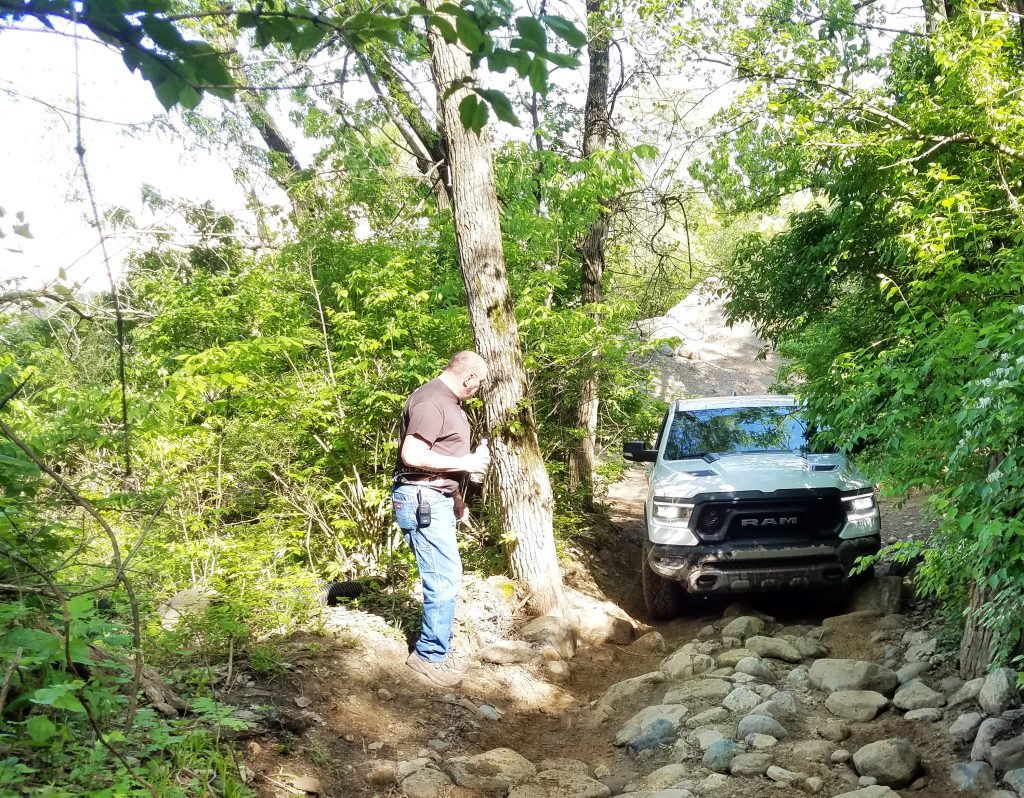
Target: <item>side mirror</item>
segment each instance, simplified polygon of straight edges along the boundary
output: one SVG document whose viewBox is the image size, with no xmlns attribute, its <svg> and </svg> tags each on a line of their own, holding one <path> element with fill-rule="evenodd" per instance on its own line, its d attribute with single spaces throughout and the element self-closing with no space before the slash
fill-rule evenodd
<svg viewBox="0 0 1024 798">
<path fill-rule="evenodd" d="M 648 449 L 646 443 L 641 441 L 628 441 L 623 444 L 623 453 L 624 459 L 633 462 L 656 462 L 657 450 L 653 449 Z"/>
</svg>

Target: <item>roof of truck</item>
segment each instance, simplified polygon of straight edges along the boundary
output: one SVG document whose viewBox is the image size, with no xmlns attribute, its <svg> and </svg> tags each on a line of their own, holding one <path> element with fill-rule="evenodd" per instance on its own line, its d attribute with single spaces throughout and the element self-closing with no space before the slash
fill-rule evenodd
<svg viewBox="0 0 1024 798">
<path fill-rule="evenodd" d="M 777 406 L 793 406 L 797 405 L 794 395 L 768 394 L 760 395 L 738 395 L 723 397 L 707 397 L 676 400 L 674 406 L 675 411 L 684 411 L 710 409 Z"/>
</svg>

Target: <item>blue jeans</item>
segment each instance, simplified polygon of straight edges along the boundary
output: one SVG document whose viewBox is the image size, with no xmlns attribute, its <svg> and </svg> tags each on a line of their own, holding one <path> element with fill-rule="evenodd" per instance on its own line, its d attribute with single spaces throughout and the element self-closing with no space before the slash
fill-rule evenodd
<svg viewBox="0 0 1024 798">
<path fill-rule="evenodd" d="M 423 588 L 423 617 L 420 635 L 415 647 L 416 654 L 429 662 L 439 662 L 447 656 L 451 642 L 457 597 L 461 586 L 462 566 L 456 539 L 456 524 L 453 499 L 431 488 L 412 485 L 401 485 L 393 487 L 392 496 L 396 520 L 415 555 Z M 419 493 L 431 506 L 431 517 L 429 526 L 418 528 L 416 516 Z"/>
</svg>

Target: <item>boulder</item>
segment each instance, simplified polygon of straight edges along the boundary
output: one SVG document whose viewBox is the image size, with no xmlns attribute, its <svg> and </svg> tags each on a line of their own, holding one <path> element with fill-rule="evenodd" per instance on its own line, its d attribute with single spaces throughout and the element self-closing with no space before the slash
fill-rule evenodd
<svg viewBox="0 0 1024 798">
<path fill-rule="evenodd" d="M 634 715 L 619 731 L 614 742 L 619 746 L 630 745 L 647 732 L 659 721 L 666 721 L 673 729 L 677 729 L 682 720 L 688 713 L 688 708 L 682 705 L 675 704 L 671 705 L 655 705 L 646 707 Z"/>
<path fill-rule="evenodd" d="M 840 690 L 830 694 L 825 703 L 827 709 L 835 716 L 843 719 L 859 722 L 867 722 L 872 720 L 889 704 L 889 700 L 881 694 L 873 691 L 861 690 Z"/>
<path fill-rule="evenodd" d="M 702 766 L 717 773 L 728 773 L 733 759 L 743 753 L 743 749 L 736 743 L 730 740 L 721 739 L 711 744 L 705 752 L 702 761 Z"/>
<path fill-rule="evenodd" d="M 904 719 L 908 721 L 931 722 L 939 722 L 942 718 L 942 711 L 937 708 L 922 708 L 911 710 L 905 713 Z"/>
<path fill-rule="evenodd" d="M 827 721 L 818 728 L 818 733 L 823 739 L 838 743 L 848 738 L 850 734 L 850 730 L 847 724 L 841 721 Z"/>
<path fill-rule="evenodd" d="M 996 743 L 992 746 L 989 761 L 996 770 L 1003 771 L 1011 771 L 1017 769 L 1024 768 L 1024 734 Z"/>
<path fill-rule="evenodd" d="M 1014 769 L 1005 773 L 1003 777 L 1003 783 L 1015 791 L 1019 795 L 1024 796 L 1024 769 Z"/>
<path fill-rule="evenodd" d="M 892 738 L 867 744 L 854 753 L 853 761 L 859 775 L 876 779 L 879 785 L 901 788 L 911 783 L 918 774 L 920 767 L 920 758 L 910 741 L 902 738 Z"/>
<path fill-rule="evenodd" d="M 651 631 L 636 639 L 628 648 L 629 652 L 640 654 L 660 654 L 666 652 L 666 644 L 663 635 L 656 631 Z"/>
<path fill-rule="evenodd" d="M 734 688 L 733 683 L 720 679 L 700 679 L 687 682 L 670 690 L 666 695 L 663 702 L 667 704 L 680 703 L 688 701 L 722 701 Z"/>
<path fill-rule="evenodd" d="M 911 632 L 904 636 L 904 643 L 912 635 L 914 641 L 908 647 L 904 655 L 905 662 L 926 662 L 934 655 L 937 647 L 937 638 L 928 636 L 925 632 Z"/>
<path fill-rule="evenodd" d="M 512 787 L 534 776 L 537 772 L 535 766 L 515 751 L 505 748 L 498 748 L 473 756 L 452 757 L 446 764 L 449 774 L 457 785 L 475 790 L 507 793 Z"/>
<path fill-rule="evenodd" d="M 893 699 L 893 704 L 897 707 L 904 710 L 913 710 L 925 708 L 936 708 L 942 706 L 945 702 L 945 697 L 940 693 L 932 689 L 920 679 L 912 679 L 904 684 L 897 690 Z"/>
<path fill-rule="evenodd" d="M 784 784 L 790 784 L 796 781 L 802 781 L 806 775 L 796 773 L 792 771 L 776 766 L 770 766 L 766 773 L 767 777 L 772 781 Z"/>
<path fill-rule="evenodd" d="M 712 744 L 727 738 L 720 726 L 704 726 L 696 729 L 687 736 L 686 741 L 690 744 L 698 748 L 702 752 L 707 750 Z"/>
<path fill-rule="evenodd" d="M 431 767 L 425 767 L 412 773 L 402 780 L 399 788 L 402 795 L 408 798 L 439 798 L 450 793 L 452 782 L 448 775 Z"/>
<path fill-rule="evenodd" d="M 722 630 L 722 637 L 734 637 L 744 640 L 750 637 L 761 634 L 765 629 L 765 625 L 763 620 L 755 616 L 742 615 L 731 620 Z"/>
<path fill-rule="evenodd" d="M 715 668 L 715 660 L 706 654 L 700 653 L 690 646 L 693 644 L 687 644 L 662 661 L 660 669 L 671 679 L 683 681 L 700 675 Z"/>
<path fill-rule="evenodd" d="M 786 739 L 789 735 L 787 729 L 773 717 L 765 715 L 746 715 L 737 726 L 737 737 L 744 738 L 751 734 L 760 734 L 769 735 L 779 740 Z"/>
<path fill-rule="evenodd" d="M 759 657 L 745 657 L 738 662 L 735 666 L 736 672 L 749 675 L 761 681 L 769 681 L 774 679 L 774 673 L 769 666 L 762 661 Z"/>
<path fill-rule="evenodd" d="M 686 779 L 690 774 L 691 767 L 676 763 L 661 767 L 644 777 L 642 781 L 642 789 L 656 791 L 671 787 Z"/>
<path fill-rule="evenodd" d="M 996 716 L 1009 709 L 1020 704 L 1020 696 L 1017 686 L 1017 672 L 1010 668 L 1001 668 L 993 671 L 985 678 L 982 688 L 978 696 L 978 701 L 984 711 L 991 716 Z"/>
<path fill-rule="evenodd" d="M 977 701 L 985 682 L 985 678 L 978 678 L 969 681 L 962 685 L 948 700 L 948 706 L 953 707 Z"/>
<path fill-rule="evenodd" d="M 899 798 L 898 794 L 893 791 L 889 786 L 869 786 L 835 796 L 835 798 Z"/>
<path fill-rule="evenodd" d="M 749 748 L 755 751 L 765 751 L 777 745 L 778 741 L 774 736 L 757 733 L 753 733 L 746 736 L 743 741 Z"/>
<path fill-rule="evenodd" d="M 508 798 L 608 798 L 611 794 L 609 787 L 587 775 L 571 770 L 561 770 L 553 769 L 538 772 L 534 777 L 512 788 L 508 793 Z"/>
<path fill-rule="evenodd" d="M 559 757 L 543 759 L 538 765 L 538 772 L 549 770 L 571 771 L 583 774 L 588 776 L 592 774 L 591 768 L 587 763 L 577 759 Z"/>
<path fill-rule="evenodd" d="M 523 639 L 533 643 L 546 643 L 553 647 L 563 660 L 571 659 L 575 654 L 577 644 L 576 633 L 572 625 L 563 617 L 551 615 L 546 615 L 531 620 L 522 627 L 521 632 Z"/>
<path fill-rule="evenodd" d="M 160 623 L 163 629 L 169 631 L 174 630 L 182 618 L 202 614 L 212 603 L 217 595 L 211 589 L 203 587 L 196 587 L 181 590 L 160 604 L 157 609 L 157 615 L 160 619 Z"/>
<path fill-rule="evenodd" d="M 813 638 L 805 636 L 796 636 L 792 641 L 793 646 L 798 652 L 802 659 L 815 659 L 827 657 L 828 653 L 827 647 L 819 641 Z"/>
<path fill-rule="evenodd" d="M 624 619 L 611 614 L 597 607 L 580 609 L 577 616 L 577 630 L 580 637 L 588 642 L 595 644 L 609 643 L 616 645 L 627 646 L 634 641 L 636 630 L 632 623 Z"/>
<path fill-rule="evenodd" d="M 735 756 L 731 761 L 729 767 L 729 773 L 733 776 L 753 778 L 765 775 L 771 763 L 771 758 L 765 754 L 753 753 L 745 753 Z"/>
<path fill-rule="evenodd" d="M 747 658 L 754 657 L 760 659 L 760 656 L 755 652 L 746 648 L 737 648 L 724 651 L 716 655 L 716 660 L 718 667 L 722 667 L 735 668 L 739 661 Z"/>
<path fill-rule="evenodd" d="M 843 659 L 818 659 L 812 665 L 809 672 L 810 683 L 815 687 L 832 692 L 840 690 L 868 690 L 888 694 L 895 690 L 899 682 L 897 674 L 889 668 L 871 662 Z"/>
<path fill-rule="evenodd" d="M 900 684 L 904 684 L 921 676 L 925 673 L 930 670 L 932 666 L 930 662 L 912 662 L 904 665 L 897 670 L 897 674 Z"/>
<path fill-rule="evenodd" d="M 541 651 L 528 641 L 522 640 L 499 640 L 485 646 L 479 650 L 478 655 L 482 661 L 501 665 L 506 665 L 539 661 L 543 660 L 543 655 Z"/>
<path fill-rule="evenodd" d="M 1008 722 L 999 718 L 988 718 L 982 722 L 975 737 L 971 752 L 971 760 L 976 761 L 990 761 L 991 749 L 996 742 L 1010 733 L 1012 727 Z"/>
<path fill-rule="evenodd" d="M 722 705 L 731 712 L 742 713 L 748 712 L 761 703 L 761 699 L 760 695 L 746 687 L 737 687 L 728 694 L 722 702 Z"/>
<path fill-rule="evenodd" d="M 710 708 L 691 717 L 686 720 L 686 727 L 693 729 L 713 724 L 720 724 L 727 721 L 730 713 L 723 707 L 719 706 Z"/>
<path fill-rule="evenodd" d="M 962 744 L 970 743 L 974 740 L 980 726 L 985 717 L 980 713 L 974 712 L 968 712 L 960 715 L 949 728 L 949 733 L 955 742 Z"/>
<path fill-rule="evenodd" d="M 654 671 L 613 684 L 603 693 L 594 706 L 595 717 L 601 722 L 609 718 L 614 714 L 614 708 L 618 703 L 634 699 L 647 693 L 655 686 L 665 681 L 665 674 L 660 671 Z M 665 703 L 680 703 L 671 701 Z"/>
<path fill-rule="evenodd" d="M 792 663 L 798 663 L 802 658 L 800 653 L 792 643 L 780 638 L 760 636 L 752 636 L 745 641 L 745 647 L 755 652 L 762 657 L 769 657 Z"/>
</svg>

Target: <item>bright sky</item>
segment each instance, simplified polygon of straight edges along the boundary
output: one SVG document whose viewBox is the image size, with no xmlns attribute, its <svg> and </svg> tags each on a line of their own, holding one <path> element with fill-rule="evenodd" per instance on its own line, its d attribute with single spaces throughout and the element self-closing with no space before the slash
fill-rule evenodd
<svg viewBox="0 0 1024 798">
<path fill-rule="evenodd" d="M 0 280 L 19 276 L 29 288 L 55 278 L 61 268 L 87 291 L 106 288 L 106 277 L 75 147 L 75 58 L 73 39 L 34 29 L 23 23 L 21 28 L 0 33 L 0 204 L 7 213 L 0 226 L 7 236 L 0 240 Z M 144 182 L 155 186 L 166 196 L 186 196 L 194 202 L 210 199 L 219 208 L 244 212 L 245 194 L 233 179 L 231 159 L 199 147 L 193 135 L 185 140 L 166 124 L 169 119 L 142 78 L 129 73 L 118 54 L 94 42 L 82 40 L 79 45 L 82 109 L 82 133 L 88 171 L 100 210 L 118 205 L 129 209 L 141 225 L 158 220 L 142 211 L 141 196 Z M 131 240 L 113 230 L 108 246 L 115 274 Z M 11 235 L 10 225 L 16 211 L 23 211 L 34 238 L 30 240 Z M 133 131 L 132 124 L 157 126 Z"/>
</svg>

